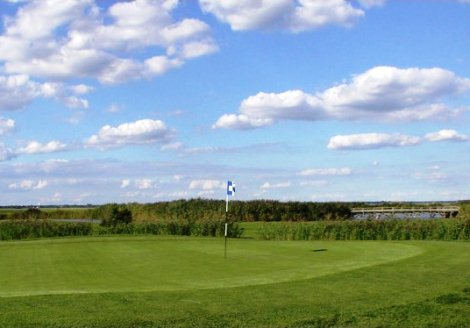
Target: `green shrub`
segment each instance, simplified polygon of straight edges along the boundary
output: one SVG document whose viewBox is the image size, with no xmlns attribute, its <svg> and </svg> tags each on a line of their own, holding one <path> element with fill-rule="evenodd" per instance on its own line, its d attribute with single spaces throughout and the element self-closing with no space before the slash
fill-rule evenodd
<svg viewBox="0 0 470 328">
<path fill-rule="evenodd" d="M 229 217 L 231 221 L 245 222 L 258 221 L 307 221 L 330 220 L 343 220 L 352 218 L 351 210 L 347 204 L 339 203 L 288 202 L 283 202 L 271 200 L 255 200 L 253 201 L 231 201 L 230 207 Z M 184 220 L 188 221 L 209 220 L 219 220 L 224 218 L 225 214 L 225 202 L 221 200 L 189 199 L 191 200 L 180 200 L 147 204 L 131 203 L 119 206 L 125 207 L 131 211 L 134 222 L 155 221 Z M 108 217 L 116 204 L 106 204 L 92 210 L 91 218 L 103 220 Z"/>
<path fill-rule="evenodd" d="M 295 222 L 264 223 L 258 231 L 258 238 L 264 240 L 470 240 L 470 219 L 445 219 L 423 220 L 396 220 L 368 220 L 346 221 L 326 221 L 295 223 Z"/>
<path fill-rule="evenodd" d="M 51 220 L 10 220 L 0 222 L 0 240 L 30 239 L 34 238 L 53 237 L 118 234 L 141 234 L 164 235 L 206 236 L 223 236 L 224 232 L 224 222 L 215 220 L 201 220 L 194 222 L 184 220 L 176 221 L 178 220 L 140 223 L 119 223 L 107 226 L 84 223 L 58 222 Z M 242 234 L 243 230 L 237 223 L 230 223 L 228 231 L 228 237 L 239 238 Z"/>
<path fill-rule="evenodd" d="M 92 228 L 91 224 L 58 222 L 47 220 L 12 220 L 10 221 L 4 221 L 0 222 L 0 240 L 28 239 L 33 238 L 51 237 L 74 236 L 92 235 Z"/>
<path fill-rule="evenodd" d="M 101 225 L 106 226 L 111 226 L 115 227 L 119 225 L 126 225 L 132 222 L 132 212 L 124 205 L 112 204 L 104 213 L 106 214 L 100 219 L 102 220 Z"/>
</svg>

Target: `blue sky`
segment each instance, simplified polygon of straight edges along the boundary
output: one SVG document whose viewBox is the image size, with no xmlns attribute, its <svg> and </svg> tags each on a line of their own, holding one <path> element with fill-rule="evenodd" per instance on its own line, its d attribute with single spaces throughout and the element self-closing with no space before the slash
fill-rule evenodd
<svg viewBox="0 0 470 328">
<path fill-rule="evenodd" d="M 109 202 L 149 202 L 198 197 L 223 199 L 226 179 L 237 181 L 237 199 L 267 199 L 317 201 L 424 201 L 469 199 L 470 123 L 470 1 L 328 0 L 138 0 L 134 1 L 64 0 L 38 1 L 0 0 L 1 24 L 0 37 L 0 204 L 97 204 Z"/>
</svg>

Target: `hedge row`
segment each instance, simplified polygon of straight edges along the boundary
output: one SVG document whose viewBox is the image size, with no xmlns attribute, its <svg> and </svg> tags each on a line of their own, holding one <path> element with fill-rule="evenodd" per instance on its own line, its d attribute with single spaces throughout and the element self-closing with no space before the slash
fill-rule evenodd
<svg viewBox="0 0 470 328">
<path fill-rule="evenodd" d="M 432 220 L 367 220 L 345 221 L 326 221 L 295 223 L 265 223 L 261 225 L 258 231 L 258 238 L 264 240 L 470 240 L 470 219 L 436 219 Z"/>
<path fill-rule="evenodd" d="M 0 222 L 0 240 L 10 240 L 40 238 L 72 236 L 102 235 L 113 234 L 141 234 L 164 235 L 208 236 L 222 236 L 224 233 L 224 223 L 220 221 L 213 221 L 208 220 L 191 222 L 185 221 L 173 221 L 116 225 L 107 227 L 89 223 L 78 223 L 60 222 L 49 220 L 13 220 Z M 240 237 L 242 233 L 242 229 L 236 224 L 231 223 L 228 231 L 230 237 Z"/>
<path fill-rule="evenodd" d="M 306 221 L 329 220 L 337 220 L 352 219 L 351 211 L 347 204 L 339 203 L 290 202 L 283 202 L 271 200 L 254 200 L 252 201 L 231 201 L 229 214 L 232 219 L 239 222 L 264 221 Z M 133 220 L 137 222 L 167 220 L 197 220 L 201 219 L 218 220 L 225 217 L 225 201 L 221 200 L 195 199 L 181 200 L 144 204 L 135 203 L 121 204 L 132 212 Z M 97 219 L 101 219 L 107 217 L 109 210 L 116 204 L 107 204 L 93 209 L 92 218 Z"/>
</svg>

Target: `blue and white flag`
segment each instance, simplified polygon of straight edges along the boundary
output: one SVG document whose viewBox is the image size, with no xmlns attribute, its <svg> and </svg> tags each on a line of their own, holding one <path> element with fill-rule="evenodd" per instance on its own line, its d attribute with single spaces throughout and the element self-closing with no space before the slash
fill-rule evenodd
<svg viewBox="0 0 470 328">
<path fill-rule="evenodd" d="M 231 181 L 227 181 L 227 196 L 234 196 L 235 194 L 235 190 L 236 184 Z"/>
</svg>

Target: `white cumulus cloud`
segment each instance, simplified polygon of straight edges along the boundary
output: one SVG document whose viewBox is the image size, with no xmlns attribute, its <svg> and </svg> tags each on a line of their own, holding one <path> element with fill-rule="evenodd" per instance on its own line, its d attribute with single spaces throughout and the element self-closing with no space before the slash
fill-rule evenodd
<svg viewBox="0 0 470 328">
<path fill-rule="evenodd" d="M 14 130 L 15 128 L 15 121 L 11 119 L 7 119 L 3 118 L 0 117 L 0 135 L 3 135 L 8 133 Z"/>
<path fill-rule="evenodd" d="M 470 79 L 460 77 L 450 71 L 439 68 L 410 68 L 404 69 L 388 66 L 378 66 L 352 78 L 350 82 L 337 85 L 318 93 L 311 94 L 300 90 L 290 90 L 279 93 L 269 93 L 261 92 L 242 101 L 239 110 L 240 114 L 223 114 L 212 127 L 214 128 L 251 129 L 266 126 L 280 120 L 305 120 L 309 121 L 328 120 L 357 120 L 408 121 L 438 119 L 455 116 L 459 111 L 442 103 L 443 99 L 461 94 L 470 91 Z"/>
<path fill-rule="evenodd" d="M 285 182 L 273 183 L 267 182 L 263 183 L 260 187 L 260 189 L 266 190 L 270 189 L 274 189 L 287 188 L 292 186 L 292 183 L 289 181 Z"/>
<path fill-rule="evenodd" d="M 136 179 L 135 182 L 135 186 L 139 189 L 146 190 L 144 189 L 149 189 L 153 188 L 153 181 L 150 179 Z"/>
<path fill-rule="evenodd" d="M 343 0 L 268 0 L 270 1 L 262 0 L 199 0 L 200 6 L 204 12 L 213 14 L 221 21 L 229 24 L 233 30 L 239 31 L 248 30 L 286 30 L 295 33 L 319 28 L 328 25 L 334 25 L 351 26 L 356 20 L 364 15 L 364 10 L 353 7 L 349 1 Z"/>
<path fill-rule="evenodd" d="M 458 141 L 456 142 L 468 141 L 470 138 L 469 136 L 460 134 L 455 130 L 449 129 L 442 129 L 441 131 L 426 134 L 425 137 L 428 141 L 434 142 L 441 141 Z"/>
<path fill-rule="evenodd" d="M 88 108 L 88 102 L 85 100 L 70 94 L 76 92 L 73 90 L 67 90 L 62 83 L 39 83 L 31 80 L 29 76 L 24 74 L 16 74 L 14 75 L 0 75 L 0 111 L 8 111 L 21 109 L 30 104 L 35 98 L 51 98 L 61 102 L 68 107 L 73 108 Z"/>
<path fill-rule="evenodd" d="M 339 135 L 330 138 L 327 148 L 334 150 L 349 150 L 372 149 L 387 147 L 399 147 L 417 145 L 422 141 L 420 137 L 411 136 L 400 134 L 374 133 L 361 133 L 363 134 Z"/>
<path fill-rule="evenodd" d="M 189 188 L 190 189 L 198 189 L 206 191 L 211 191 L 215 189 L 221 189 L 225 188 L 225 184 L 224 182 L 220 180 L 208 179 L 201 179 L 199 180 L 194 180 L 190 181 Z"/>
<path fill-rule="evenodd" d="M 342 168 L 323 168 L 307 169 L 300 172 L 299 173 L 300 176 L 346 176 L 351 174 L 352 173 L 352 169 L 348 167 L 344 167 Z"/>
<path fill-rule="evenodd" d="M 9 16 L 5 15 L 3 19 L 5 27 L 4 32 L 0 36 L 0 62 L 4 62 L 4 69 L 7 74 L 23 74 L 46 79 L 95 78 L 104 83 L 119 83 L 131 80 L 151 77 L 162 74 L 169 70 L 180 66 L 190 59 L 206 55 L 218 51 L 218 47 L 211 35 L 210 27 L 202 21 L 194 18 L 173 19 L 173 13 L 180 1 L 170 0 L 143 0 L 111 2 L 107 9 L 102 9 L 99 2 L 92 0 L 58 0 L 42 1 L 36 0 L 21 4 L 15 15 Z M 134 54 L 149 50 L 150 57 L 138 61 Z M 74 90 L 80 94 L 89 91 L 82 87 Z"/>
<path fill-rule="evenodd" d="M 56 152 L 63 151 L 67 149 L 67 145 L 59 141 L 55 140 L 49 142 L 44 144 L 37 141 L 32 141 L 28 142 L 26 146 L 18 148 L 16 152 L 18 154 L 32 154 L 51 153 Z"/>
<path fill-rule="evenodd" d="M 36 181 L 30 180 L 22 180 L 22 181 L 15 183 L 13 183 L 9 184 L 8 188 L 14 190 L 23 190 L 27 191 L 32 190 L 38 190 L 43 189 L 48 186 L 48 181 L 46 180 L 40 180 Z"/>
<path fill-rule="evenodd" d="M 128 123 L 124 123 L 115 127 L 108 125 L 103 126 L 98 133 L 87 139 L 84 143 L 86 147 L 96 147 L 102 149 L 126 146 L 129 145 L 138 145 L 153 144 L 157 143 L 164 144 L 171 142 L 174 132 L 165 125 L 165 123 L 159 120 L 145 119 Z"/>
<path fill-rule="evenodd" d="M 123 181 L 122 179 L 121 186 L 119 187 L 124 188 L 128 188 L 126 187 L 130 186 L 131 182 L 130 179 L 124 179 Z"/>
</svg>

